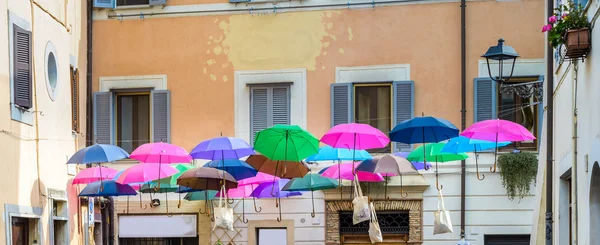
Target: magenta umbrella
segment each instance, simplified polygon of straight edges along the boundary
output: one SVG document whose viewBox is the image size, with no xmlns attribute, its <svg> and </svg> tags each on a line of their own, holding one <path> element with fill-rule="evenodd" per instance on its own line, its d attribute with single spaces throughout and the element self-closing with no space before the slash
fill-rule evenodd
<svg viewBox="0 0 600 245">
<path fill-rule="evenodd" d="M 325 177 L 332 178 L 336 178 L 338 175 L 342 179 L 349 180 L 353 180 L 354 178 L 353 172 L 355 172 L 357 176 L 359 181 L 366 182 L 380 182 L 385 180 L 381 173 L 373 173 L 362 171 L 357 171 L 355 166 L 353 170 L 353 163 L 341 163 L 343 164 L 333 165 L 325 170 L 321 175 Z"/>
<path fill-rule="evenodd" d="M 238 181 L 238 187 L 241 186 L 248 186 L 252 187 L 252 191 L 258 185 L 263 183 L 276 181 L 280 179 L 281 178 L 272 175 L 260 172 L 259 171 L 255 177 L 248 178 L 241 180 Z M 255 212 L 259 213 L 262 211 L 262 207 L 257 208 L 256 203 L 256 198 L 252 197 L 253 199 Z M 244 197 L 250 197 L 250 194 L 249 194 Z M 247 220 L 243 222 L 247 223 Z"/>
<path fill-rule="evenodd" d="M 89 168 L 83 170 L 75 176 L 71 184 L 87 184 L 98 181 L 105 180 L 113 179 L 119 171 L 111 168 L 100 166 Z"/>
<path fill-rule="evenodd" d="M 159 142 L 157 143 L 147 143 L 140 146 L 136 149 L 130 154 L 130 158 L 137 160 L 143 163 L 158 163 L 159 169 L 162 164 L 185 163 L 190 163 L 192 160 L 192 158 L 186 150 L 178 146 L 167 143 Z M 161 183 L 159 181 L 158 184 L 154 187 L 155 191 L 159 191 Z M 167 176 L 160 175 L 161 171 L 158 171 L 159 174 L 157 179 L 165 178 L 171 175 Z"/>
<path fill-rule="evenodd" d="M 483 140 L 499 143 L 497 142 L 518 142 L 531 140 L 535 140 L 536 138 L 531 132 L 521 125 L 510 121 L 499 119 L 494 119 L 490 120 L 487 120 L 475 123 L 463 131 L 460 135 L 470 139 Z M 489 168 L 492 173 L 496 172 L 496 161 L 494 161 L 494 166 Z M 494 150 L 495 159 L 497 155 L 497 144 Z"/>
<path fill-rule="evenodd" d="M 240 185 L 238 181 L 238 187 L 233 189 L 229 189 L 227 192 L 227 196 L 233 198 L 240 198 L 242 201 L 242 222 L 247 223 L 245 224 L 249 223 L 247 219 L 245 219 L 245 206 L 244 202 L 245 198 L 252 197 L 254 201 L 254 206 L 257 213 L 263 210 L 262 209 L 261 207 L 260 210 L 257 210 L 255 197 L 251 196 L 252 193 L 257 185 L 253 184 L 244 185 Z M 218 196 L 221 194 L 219 190 Z"/>
<path fill-rule="evenodd" d="M 147 164 L 137 164 L 126 169 L 119 175 L 115 182 L 121 184 L 137 184 L 141 183 L 148 182 L 171 176 L 179 172 L 179 171 L 170 165 L 163 165 L 151 163 Z M 140 208 L 143 209 L 141 201 L 141 194 L 140 197 Z"/>
</svg>

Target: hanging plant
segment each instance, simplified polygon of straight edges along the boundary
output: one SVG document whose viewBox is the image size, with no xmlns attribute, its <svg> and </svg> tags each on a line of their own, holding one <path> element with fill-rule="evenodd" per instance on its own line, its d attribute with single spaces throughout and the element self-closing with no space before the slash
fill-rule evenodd
<svg viewBox="0 0 600 245">
<path fill-rule="evenodd" d="M 505 187 L 508 198 L 512 201 L 518 196 L 520 200 L 526 195 L 530 195 L 530 188 L 532 181 L 535 181 L 537 175 L 538 159 L 536 154 L 528 152 L 524 152 L 520 153 L 510 153 L 499 155 L 497 162 L 500 169 L 500 174 L 502 181 L 502 185 Z"/>
</svg>

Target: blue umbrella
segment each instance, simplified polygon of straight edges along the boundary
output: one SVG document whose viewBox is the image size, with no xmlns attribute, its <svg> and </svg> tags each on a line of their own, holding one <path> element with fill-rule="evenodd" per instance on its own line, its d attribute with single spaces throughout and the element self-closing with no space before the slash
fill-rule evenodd
<svg viewBox="0 0 600 245">
<path fill-rule="evenodd" d="M 485 177 L 485 175 L 479 173 L 478 166 L 478 152 L 499 147 L 505 146 L 510 144 L 512 142 L 493 142 L 481 140 L 470 139 L 463 136 L 459 136 L 454 138 L 450 139 L 442 149 L 441 152 L 454 153 L 454 154 L 461 153 L 470 152 L 474 152 L 476 155 L 475 159 L 476 163 L 476 172 L 478 180 L 483 180 Z"/>
<path fill-rule="evenodd" d="M 253 177 L 257 175 L 257 170 L 255 169 L 247 163 L 243 161 L 236 159 L 226 159 L 224 160 L 217 160 L 206 163 L 203 167 L 207 167 L 214 168 L 225 171 L 232 175 L 236 180 L 240 180 Z"/>
<path fill-rule="evenodd" d="M 324 146 L 320 148 L 318 153 L 307 158 L 306 159 L 307 162 L 318 161 L 353 160 L 357 161 L 361 161 L 365 160 L 372 159 L 372 157 L 367 151 L 363 150 L 358 150 L 342 148 L 334 148 L 330 146 Z"/>
<path fill-rule="evenodd" d="M 126 196 L 137 195 L 137 193 L 130 185 L 116 183 L 114 180 L 107 180 L 102 182 L 100 181 L 93 182 L 87 185 L 79 194 L 79 196 L 95 197 L 100 196 Z"/>
<path fill-rule="evenodd" d="M 96 145 L 89 146 L 78 151 L 67 161 L 67 164 L 86 164 L 101 163 L 112 162 L 123 159 L 128 158 L 129 154 L 121 148 L 117 146 L 105 144 L 94 144 Z"/>
<path fill-rule="evenodd" d="M 423 143 L 435 143 L 453 138 L 459 136 L 459 131 L 457 127 L 450 122 L 444 119 L 427 116 L 418 117 L 407 120 L 395 126 L 389 134 L 390 141 L 408 144 Z M 427 171 L 429 168 L 425 168 Z M 426 159 L 424 161 L 426 164 Z"/>
<path fill-rule="evenodd" d="M 149 182 L 139 182 L 135 183 L 130 183 L 128 184 L 129 186 L 134 185 L 138 185 L 140 188 L 141 190 L 141 186 L 147 183 L 151 183 Z M 115 176 L 112 181 L 115 182 L 126 169 L 122 169 L 124 170 L 119 171 Z M 140 209 L 144 210 L 147 209 L 147 205 L 145 203 L 143 207 L 142 204 L 142 197 L 140 193 Z M 127 206 L 129 210 L 129 196 L 128 198 L 128 203 Z M 127 213 L 129 212 L 127 209 Z M 150 195 L 151 197 L 151 194 Z"/>
<path fill-rule="evenodd" d="M 318 174 L 322 174 L 330 167 L 326 167 L 322 169 L 318 172 Z"/>
</svg>

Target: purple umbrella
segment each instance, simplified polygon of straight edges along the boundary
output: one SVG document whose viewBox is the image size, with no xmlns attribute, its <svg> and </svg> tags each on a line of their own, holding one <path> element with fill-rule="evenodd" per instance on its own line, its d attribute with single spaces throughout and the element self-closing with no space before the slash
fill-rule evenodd
<svg viewBox="0 0 600 245">
<path fill-rule="evenodd" d="M 426 169 L 425 167 L 425 163 L 423 162 L 411 162 L 416 169 L 418 170 L 422 170 Z M 393 153 L 393 155 L 402 157 L 403 158 L 407 158 L 407 156 L 411 153 L 409 152 L 395 152 L 397 153 Z M 431 168 L 432 166 L 432 164 L 428 163 L 427 164 L 427 169 Z"/>
<path fill-rule="evenodd" d="M 190 155 L 195 159 L 217 160 L 228 159 L 239 159 L 243 157 L 255 154 L 253 147 L 243 140 L 239 138 L 231 137 L 218 137 L 208 140 L 204 141 L 200 143 L 191 151 Z"/>
<path fill-rule="evenodd" d="M 259 184 L 255 189 L 250 195 L 250 196 L 258 198 L 276 198 L 276 205 L 279 209 L 279 216 L 276 220 L 281 221 L 281 205 L 279 205 L 278 200 L 279 198 L 283 197 L 298 196 L 303 194 L 297 191 L 282 191 L 282 188 L 291 180 L 287 179 L 280 179 L 276 181 L 267 182 Z"/>
</svg>

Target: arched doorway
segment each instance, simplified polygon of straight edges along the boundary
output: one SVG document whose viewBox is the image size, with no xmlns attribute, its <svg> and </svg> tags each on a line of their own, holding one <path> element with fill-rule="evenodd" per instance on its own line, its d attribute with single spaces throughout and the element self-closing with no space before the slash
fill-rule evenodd
<svg viewBox="0 0 600 245">
<path fill-rule="evenodd" d="M 590 184 L 590 196 L 589 200 L 590 214 L 590 244 L 600 244 L 600 235 L 598 231 L 600 230 L 600 166 L 598 162 L 595 162 L 592 171 L 591 179 Z"/>
</svg>

